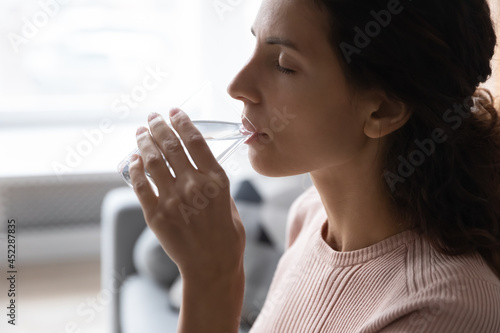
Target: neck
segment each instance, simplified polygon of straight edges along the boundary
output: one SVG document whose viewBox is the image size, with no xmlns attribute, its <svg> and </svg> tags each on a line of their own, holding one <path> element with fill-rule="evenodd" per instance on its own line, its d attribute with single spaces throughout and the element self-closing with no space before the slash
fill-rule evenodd
<svg viewBox="0 0 500 333">
<path fill-rule="evenodd" d="M 373 159 L 366 155 L 343 165 L 314 171 L 310 173 L 312 180 L 320 195 L 328 217 L 327 226 L 324 230 L 323 238 L 335 251 L 354 251 L 377 243 L 404 230 L 403 224 L 397 220 L 396 210 L 385 189 L 384 178 L 380 177 L 383 169 L 374 166 Z"/>
</svg>

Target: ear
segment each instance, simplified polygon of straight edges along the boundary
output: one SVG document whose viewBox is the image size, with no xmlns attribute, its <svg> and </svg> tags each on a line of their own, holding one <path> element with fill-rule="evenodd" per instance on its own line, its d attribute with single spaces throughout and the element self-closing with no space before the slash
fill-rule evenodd
<svg viewBox="0 0 500 333">
<path fill-rule="evenodd" d="M 365 122 L 364 131 L 365 135 L 371 138 L 381 138 L 395 131 L 403 126 L 408 120 L 412 114 L 407 105 L 399 101 L 394 101 L 385 97 L 384 97 L 378 105 L 378 107 L 367 113 Z"/>
</svg>

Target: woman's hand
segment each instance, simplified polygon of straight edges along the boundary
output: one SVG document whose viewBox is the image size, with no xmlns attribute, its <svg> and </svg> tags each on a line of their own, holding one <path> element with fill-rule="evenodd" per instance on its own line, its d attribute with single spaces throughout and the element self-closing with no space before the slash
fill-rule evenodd
<svg viewBox="0 0 500 333">
<path fill-rule="evenodd" d="M 145 219 L 148 225 L 158 238 L 164 250 L 177 265 L 184 281 L 211 282 L 223 277 L 241 276 L 243 269 L 243 259 L 245 244 L 245 231 L 238 212 L 230 195 L 228 177 L 211 152 L 205 140 L 186 114 L 179 109 L 171 109 L 170 114 L 171 123 L 181 138 L 198 169 L 193 166 L 185 153 L 180 141 L 159 114 L 152 114 L 148 117 L 151 135 L 145 127 L 140 127 L 137 131 L 137 141 L 142 157 L 137 155 L 130 167 L 131 182 L 142 207 Z M 158 188 L 158 195 L 156 195 L 145 175 L 144 167 L 148 170 Z M 175 173 L 174 179 L 163 159 L 162 152 Z"/>
</svg>

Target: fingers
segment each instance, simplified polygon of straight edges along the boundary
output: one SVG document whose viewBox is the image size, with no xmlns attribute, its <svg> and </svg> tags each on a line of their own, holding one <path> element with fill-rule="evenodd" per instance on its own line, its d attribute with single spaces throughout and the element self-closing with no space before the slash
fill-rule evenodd
<svg viewBox="0 0 500 333">
<path fill-rule="evenodd" d="M 145 216 L 146 220 L 148 220 L 148 213 L 153 208 L 157 206 L 157 201 L 158 199 L 153 190 L 150 183 L 145 174 L 143 161 L 141 157 L 134 154 L 132 157 L 132 161 L 130 165 L 129 171 L 133 188 L 136 194 L 143 209 Z"/>
<path fill-rule="evenodd" d="M 199 170 L 206 173 L 211 170 L 217 170 L 221 168 L 202 135 L 191 121 L 188 115 L 178 108 L 170 109 L 170 118 L 175 129 L 178 132 L 190 155 Z"/>
<path fill-rule="evenodd" d="M 164 155 L 170 165 L 174 171 L 176 177 L 182 173 L 188 171 L 194 171 L 195 169 L 189 160 L 179 139 L 172 129 L 167 124 L 161 115 L 154 113 L 149 116 L 148 118 L 152 136 L 156 144 Z"/>
<path fill-rule="evenodd" d="M 181 139 L 198 170 L 206 174 L 206 175 L 223 171 L 202 135 L 186 114 L 179 109 L 173 109 L 171 112 L 171 119 L 172 125 L 180 136 L 180 139 L 159 114 L 155 113 L 150 115 L 148 118 L 151 135 L 146 127 L 140 127 L 137 132 L 137 143 L 142 155 L 141 161 L 149 172 L 158 188 L 159 194 L 165 193 L 166 194 L 175 188 L 176 179 L 178 177 L 196 170 L 190 161 L 182 145 Z M 175 179 L 170 171 L 163 157 L 164 155 L 175 174 Z"/>
<path fill-rule="evenodd" d="M 159 193 L 162 192 L 168 192 L 168 189 L 174 185 L 174 179 L 168 168 L 166 163 L 160 151 L 154 142 L 148 130 L 144 127 L 140 127 L 137 131 L 137 144 L 141 153 L 141 165 L 143 162 L 158 188 Z"/>
</svg>

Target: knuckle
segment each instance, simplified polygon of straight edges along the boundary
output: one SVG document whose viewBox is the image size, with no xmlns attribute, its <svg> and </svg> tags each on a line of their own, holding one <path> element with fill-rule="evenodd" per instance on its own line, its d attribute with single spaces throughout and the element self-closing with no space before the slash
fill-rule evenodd
<svg viewBox="0 0 500 333">
<path fill-rule="evenodd" d="M 160 207 L 156 214 L 158 221 L 166 222 L 170 222 L 169 225 L 173 226 L 178 219 L 179 218 L 178 214 L 183 203 L 182 199 L 178 196 L 173 196 L 175 197 L 170 197 L 163 200 Z"/>
<path fill-rule="evenodd" d="M 188 139 L 191 141 L 195 141 L 193 142 L 199 141 L 203 142 L 205 141 L 201 133 L 197 132 L 194 132 L 189 134 Z"/>
<path fill-rule="evenodd" d="M 179 140 L 170 139 L 168 140 L 164 140 L 161 144 L 162 151 L 168 154 L 169 153 L 176 153 L 181 151 L 182 150 L 182 146 Z"/>
<path fill-rule="evenodd" d="M 150 153 L 150 154 L 145 155 L 144 159 L 146 168 L 151 169 L 157 168 L 161 166 L 164 162 L 162 157 L 161 154 L 154 153 Z"/>
<path fill-rule="evenodd" d="M 198 192 L 198 186 L 197 182 L 193 180 L 190 180 L 186 182 L 185 186 L 185 190 L 188 195 L 192 195 L 194 193 Z"/>
<path fill-rule="evenodd" d="M 226 173 L 220 166 L 215 170 L 210 171 L 209 176 L 212 180 L 217 182 L 219 184 L 229 185 L 229 179 Z"/>
<path fill-rule="evenodd" d="M 173 196 L 175 197 L 170 197 L 164 200 L 164 206 L 167 211 L 170 211 L 177 210 L 177 209 L 182 202 L 181 198 L 177 196 Z"/>
<path fill-rule="evenodd" d="M 188 135 L 187 139 L 189 142 L 191 146 L 200 147 L 204 146 L 206 143 L 205 144 L 205 140 L 203 137 L 200 133 L 192 133 Z"/>
<path fill-rule="evenodd" d="M 169 213 L 170 211 L 165 207 L 161 207 L 163 208 L 159 209 L 156 211 L 154 217 L 155 215 L 154 222 L 155 220 L 157 224 L 164 223 L 164 221 L 167 221 L 172 218 L 171 217 Z"/>
<path fill-rule="evenodd" d="M 188 125 L 189 120 L 185 118 L 187 117 L 178 117 L 174 118 L 176 125 L 176 126 L 180 128 L 180 127 L 184 127 Z"/>
<path fill-rule="evenodd" d="M 140 180 L 134 184 L 134 190 L 139 194 L 144 193 L 147 189 L 148 191 L 149 185 L 147 180 Z"/>
<path fill-rule="evenodd" d="M 139 174 L 140 170 L 140 163 L 133 163 L 129 164 L 129 172 L 131 176 L 131 177 L 135 177 L 133 175 Z M 144 161 L 144 157 L 142 157 L 143 163 Z"/>
</svg>

